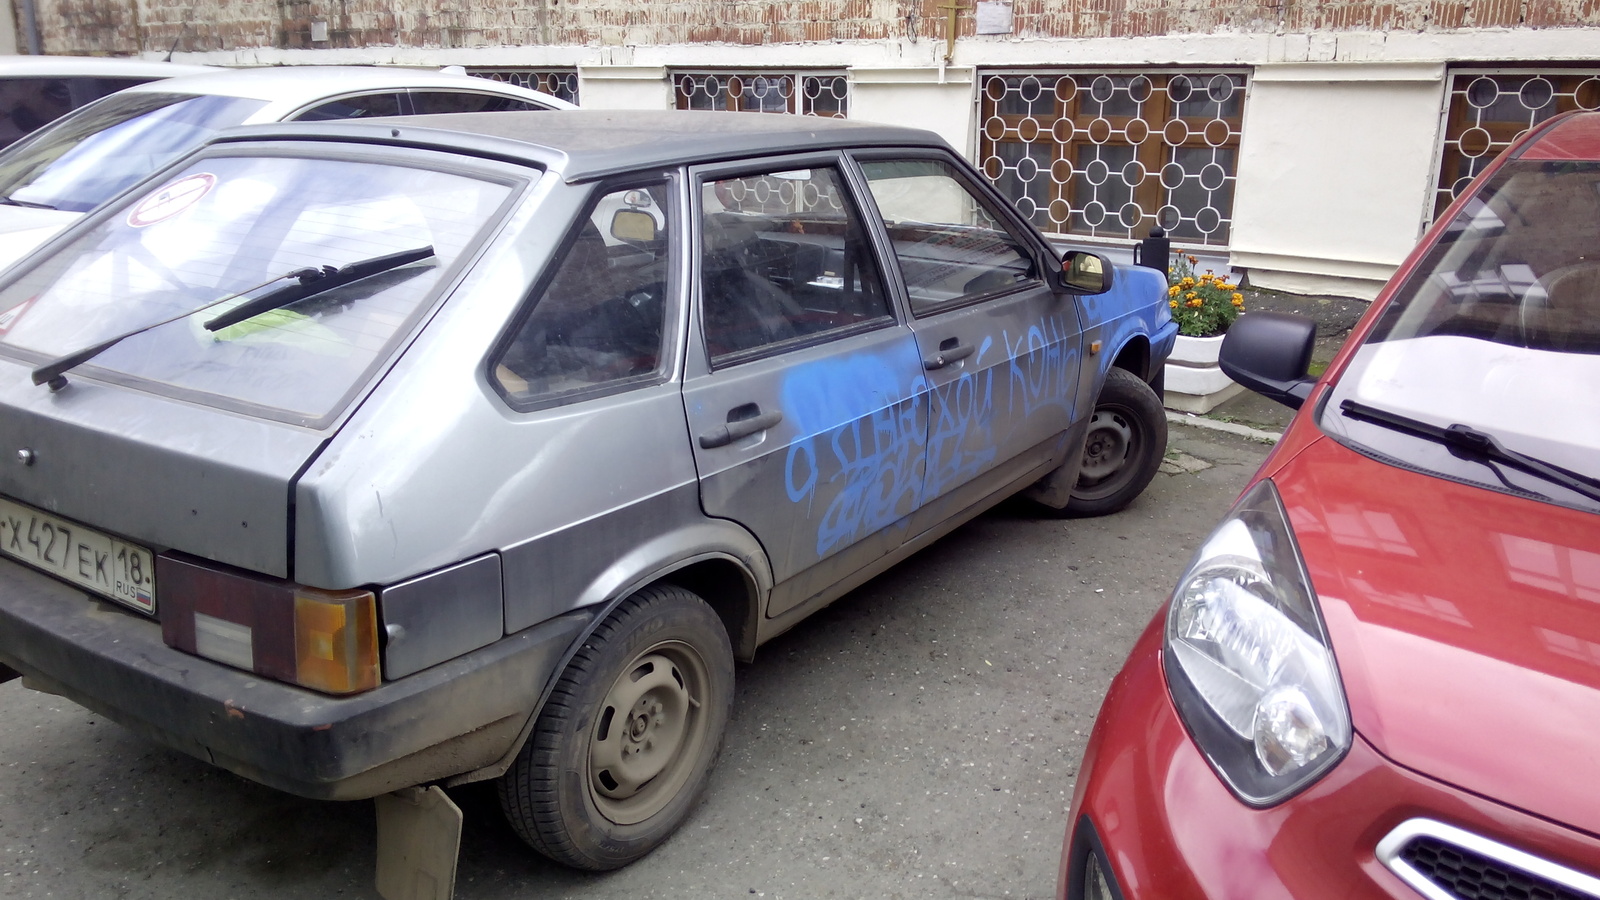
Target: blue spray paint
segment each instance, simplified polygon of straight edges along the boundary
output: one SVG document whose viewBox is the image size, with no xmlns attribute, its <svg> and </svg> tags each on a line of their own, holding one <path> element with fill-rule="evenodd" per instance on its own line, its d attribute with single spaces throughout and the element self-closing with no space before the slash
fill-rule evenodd
<svg viewBox="0 0 1600 900">
<path fill-rule="evenodd" d="M 793 414 L 801 436 L 789 446 L 785 467 L 787 495 L 791 502 L 813 504 L 822 485 L 827 486 L 822 495 L 831 497 L 819 520 L 815 551 L 819 557 L 894 523 L 920 506 L 926 450 L 925 383 L 919 375 L 903 393 L 897 383 L 905 370 L 894 359 L 863 355 L 802 365 L 789 373 L 780 392 L 786 415 Z"/>
</svg>

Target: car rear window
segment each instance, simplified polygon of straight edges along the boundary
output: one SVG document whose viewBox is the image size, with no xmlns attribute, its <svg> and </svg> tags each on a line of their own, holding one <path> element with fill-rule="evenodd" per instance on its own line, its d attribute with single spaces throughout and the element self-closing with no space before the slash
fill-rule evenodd
<svg viewBox="0 0 1600 900">
<path fill-rule="evenodd" d="M 457 258 L 501 215 L 515 184 L 484 177 L 383 163 L 330 158 L 217 156 L 197 160 L 154 189 L 122 205 L 95 227 L 0 291 L 0 349 L 38 364 L 243 292 L 242 296 L 128 338 L 87 362 L 103 378 L 285 421 L 316 425 L 336 414 L 416 322 Z M 204 324 L 249 300 L 300 280 L 302 273 L 427 248 L 432 254 L 211 332 Z"/>
<path fill-rule="evenodd" d="M 0 162 L 0 198 L 14 204 L 86 213 L 212 136 L 217 131 L 240 123 L 265 105 L 266 101 L 232 97 L 140 92 L 111 96 L 65 117 L 9 151 Z"/>
</svg>

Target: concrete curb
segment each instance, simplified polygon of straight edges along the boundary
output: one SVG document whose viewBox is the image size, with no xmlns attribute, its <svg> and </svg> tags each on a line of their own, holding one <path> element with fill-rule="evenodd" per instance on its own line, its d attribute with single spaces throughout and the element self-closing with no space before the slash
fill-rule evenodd
<svg viewBox="0 0 1600 900">
<path fill-rule="evenodd" d="M 1222 421 L 1194 415 L 1174 412 L 1169 410 L 1165 413 L 1169 424 L 1179 424 L 1232 434 L 1251 440 L 1275 444 L 1282 436 L 1281 432 L 1267 431 L 1236 423 Z"/>
</svg>

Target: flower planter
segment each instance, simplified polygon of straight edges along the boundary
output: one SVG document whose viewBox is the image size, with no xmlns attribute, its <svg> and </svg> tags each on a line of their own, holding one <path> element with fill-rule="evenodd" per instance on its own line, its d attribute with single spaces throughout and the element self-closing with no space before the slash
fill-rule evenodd
<svg viewBox="0 0 1600 900">
<path fill-rule="evenodd" d="M 1197 414 L 1209 412 L 1222 402 L 1242 392 L 1243 388 L 1225 375 L 1218 366 L 1218 357 L 1223 337 L 1192 337 L 1179 335 L 1165 367 L 1165 388 L 1163 402 L 1166 408 Z"/>
</svg>

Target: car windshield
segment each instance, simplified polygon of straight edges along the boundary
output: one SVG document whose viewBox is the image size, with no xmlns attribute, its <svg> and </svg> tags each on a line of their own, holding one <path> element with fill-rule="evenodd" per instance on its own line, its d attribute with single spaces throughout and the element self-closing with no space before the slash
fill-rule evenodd
<svg viewBox="0 0 1600 900">
<path fill-rule="evenodd" d="M 322 158 L 217 156 L 198 160 L 157 187 L 110 213 L 105 220 L 0 290 L 0 351 L 37 365 L 76 353 L 120 335 L 210 305 L 207 309 L 124 339 L 74 371 L 289 422 L 316 425 L 336 414 L 421 315 L 451 265 L 499 215 L 514 185 L 455 172 Z M 231 309 L 283 286 L 304 273 L 429 248 L 416 261 L 394 266 L 216 330 L 204 327 Z"/>
<path fill-rule="evenodd" d="M 1460 442 L 1419 439 L 1430 429 L 1471 430 L 1492 438 L 1508 450 L 1586 480 L 1600 476 L 1600 406 L 1591 387 L 1600 383 L 1600 162 L 1511 160 L 1457 214 L 1385 311 L 1338 383 L 1321 417 L 1330 433 L 1394 459 L 1454 478 L 1541 496 L 1564 504 L 1592 506 L 1594 502 L 1523 466 L 1488 460 Z"/>
<path fill-rule="evenodd" d="M 0 157 L 0 199 L 16 204 L 85 213 L 204 141 L 220 129 L 240 124 L 267 101 L 232 97 L 138 92 L 112 95 L 54 123 Z"/>
</svg>

